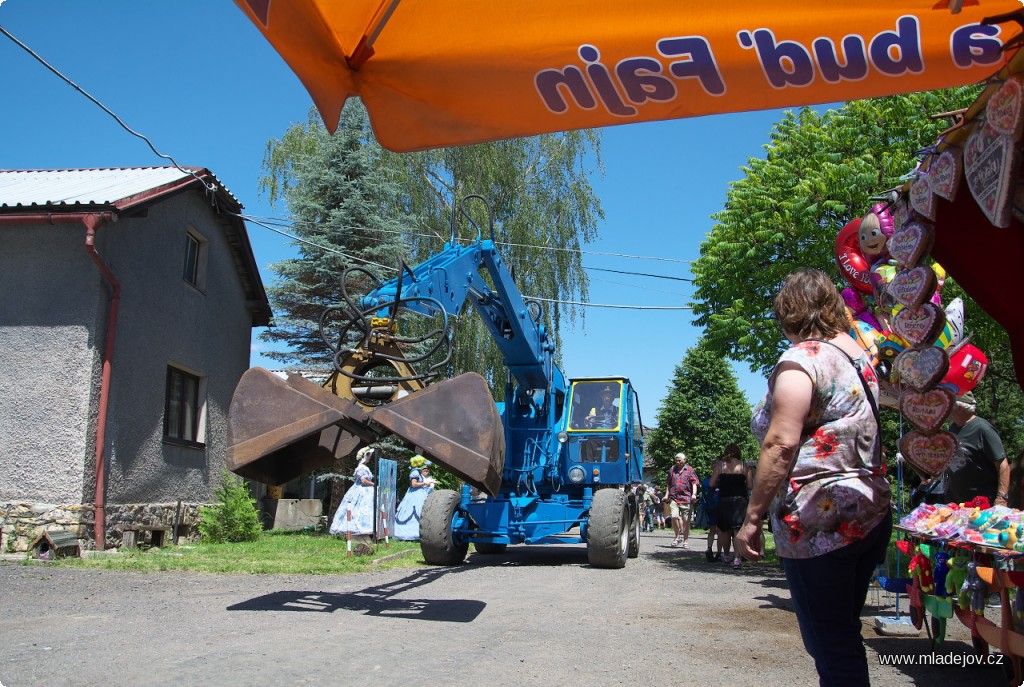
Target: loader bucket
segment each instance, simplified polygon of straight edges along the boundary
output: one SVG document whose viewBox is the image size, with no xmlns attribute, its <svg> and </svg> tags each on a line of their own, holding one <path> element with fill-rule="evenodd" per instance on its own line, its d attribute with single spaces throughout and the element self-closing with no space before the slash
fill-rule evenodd
<svg viewBox="0 0 1024 687">
<path fill-rule="evenodd" d="M 414 393 L 377 408 L 372 413 L 372 420 L 415 446 L 425 455 L 464 479 L 468 483 L 493 496 L 497 495 L 502 480 L 505 446 L 504 429 L 498 412 L 485 380 L 477 373 L 466 373 L 452 379 L 438 382 Z"/>
<path fill-rule="evenodd" d="M 365 410 L 349 399 L 343 399 L 295 374 L 283 379 L 264 369 L 255 367 L 244 373 L 234 393 L 228 415 L 228 435 L 227 468 L 236 474 L 268 484 L 282 484 L 342 458 L 380 437 L 368 426 L 369 416 Z"/>
</svg>

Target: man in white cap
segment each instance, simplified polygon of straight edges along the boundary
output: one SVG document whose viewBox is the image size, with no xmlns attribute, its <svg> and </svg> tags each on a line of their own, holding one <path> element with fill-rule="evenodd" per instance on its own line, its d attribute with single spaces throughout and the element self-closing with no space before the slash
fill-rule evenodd
<svg viewBox="0 0 1024 687">
<path fill-rule="evenodd" d="M 947 470 L 945 499 L 950 502 L 962 503 L 980 495 L 987 497 L 992 505 L 1007 505 L 1010 471 L 1001 439 L 993 426 L 986 420 L 975 415 L 976 401 L 972 393 L 968 392 L 957 397 L 951 416 L 950 431 L 957 435 L 958 445 L 956 452 Z"/>
</svg>

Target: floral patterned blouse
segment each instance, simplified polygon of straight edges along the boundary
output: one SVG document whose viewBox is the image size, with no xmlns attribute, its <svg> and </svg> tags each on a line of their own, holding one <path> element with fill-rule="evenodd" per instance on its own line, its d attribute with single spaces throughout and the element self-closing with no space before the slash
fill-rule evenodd
<svg viewBox="0 0 1024 687">
<path fill-rule="evenodd" d="M 770 511 L 778 556 L 788 558 L 808 558 L 826 554 L 863 538 L 890 515 L 890 487 L 884 473 L 884 463 L 875 458 L 875 442 L 879 440 L 875 417 L 859 376 L 844 352 L 827 343 L 804 341 L 788 349 L 778 361 L 794 363 L 807 373 L 813 384 L 811 406 L 805 422 L 797 455 L 791 471 L 772 503 Z M 759 441 L 763 441 L 770 423 L 775 371 L 769 379 L 769 391 L 754 410 L 752 430 Z M 863 355 L 856 362 L 876 398 L 878 393 L 877 378 L 867 358 Z"/>
</svg>

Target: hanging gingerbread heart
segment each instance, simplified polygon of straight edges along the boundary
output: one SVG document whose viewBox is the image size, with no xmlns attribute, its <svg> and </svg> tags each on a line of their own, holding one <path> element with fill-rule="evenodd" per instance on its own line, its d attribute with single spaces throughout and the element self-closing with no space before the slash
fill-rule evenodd
<svg viewBox="0 0 1024 687">
<path fill-rule="evenodd" d="M 931 224 L 916 220 L 912 220 L 891 236 L 888 241 L 887 246 L 890 256 L 898 262 L 902 267 L 911 268 L 917 266 L 921 259 L 929 253 L 934 242 L 934 229 Z"/>
<path fill-rule="evenodd" d="M 1018 77 L 1014 77 L 1006 80 L 989 99 L 986 105 L 985 119 L 987 124 L 998 134 L 1009 136 L 1015 141 L 1020 141 L 1024 124 L 1024 119 L 1022 115 L 1024 100 L 1024 90 Z"/>
<path fill-rule="evenodd" d="M 930 436 L 917 431 L 911 431 L 901 438 L 899 444 L 900 451 L 908 463 L 920 474 L 925 477 L 935 477 L 943 473 L 948 466 L 956 450 L 957 444 L 956 436 L 949 432 L 942 431 Z"/>
<path fill-rule="evenodd" d="M 931 189 L 935 194 L 949 201 L 954 201 L 957 192 L 962 174 L 962 152 L 960 148 L 955 146 L 949 146 L 930 164 L 928 177 Z"/>
<path fill-rule="evenodd" d="M 916 308 L 930 298 L 937 288 L 937 279 L 934 271 L 928 266 L 919 266 L 910 269 L 898 271 L 888 286 L 888 291 L 896 301 L 909 308 Z"/>
<path fill-rule="evenodd" d="M 946 317 L 944 310 L 939 306 L 931 302 L 927 302 L 915 309 L 901 308 L 895 313 L 892 320 L 892 329 L 913 347 L 933 344 L 945 327 Z"/>
<path fill-rule="evenodd" d="M 933 346 L 922 349 L 906 349 L 897 356 L 894 362 L 894 372 L 898 377 L 900 383 L 918 391 L 924 391 L 936 385 L 945 376 L 949 368 L 949 360 L 945 350 Z"/>
<path fill-rule="evenodd" d="M 1012 137 L 997 134 L 987 126 L 979 123 L 969 136 L 964 151 L 964 167 L 968 186 L 976 202 L 994 226 L 1005 227 L 1009 225 L 1011 202 L 1011 194 L 1015 186 L 1018 166 L 1017 147 Z"/>
<path fill-rule="evenodd" d="M 890 213 L 893 219 L 894 227 L 897 232 L 911 220 L 912 213 L 907 194 L 901 194 L 893 204 L 890 209 Z"/>
<path fill-rule="evenodd" d="M 899 407 L 900 411 L 908 421 L 925 434 L 931 434 L 938 430 L 949 415 L 953 407 L 955 396 L 949 391 L 939 386 L 922 392 L 911 390 L 904 391 L 899 400 Z"/>
<path fill-rule="evenodd" d="M 928 175 L 919 171 L 917 178 L 911 183 L 910 190 L 910 205 L 919 214 L 931 220 L 935 221 L 935 198 L 929 183 Z"/>
</svg>

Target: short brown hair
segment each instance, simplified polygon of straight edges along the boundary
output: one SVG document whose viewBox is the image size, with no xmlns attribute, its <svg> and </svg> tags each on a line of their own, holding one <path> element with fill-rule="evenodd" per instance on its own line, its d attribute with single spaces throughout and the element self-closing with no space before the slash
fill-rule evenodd
<svg viewBox="0 0 1024 687">
<path fill-rule="evenodd" d="M 818 337 L 831 338 L 849 329 L 849 321 L 842 297 L 835 285 L 824 273 L 816 269 L 804 268 L 793 272 L 787 277 L 774 301 L 773 311 L 783 331 L 802 339 Z"/>
</svg>

